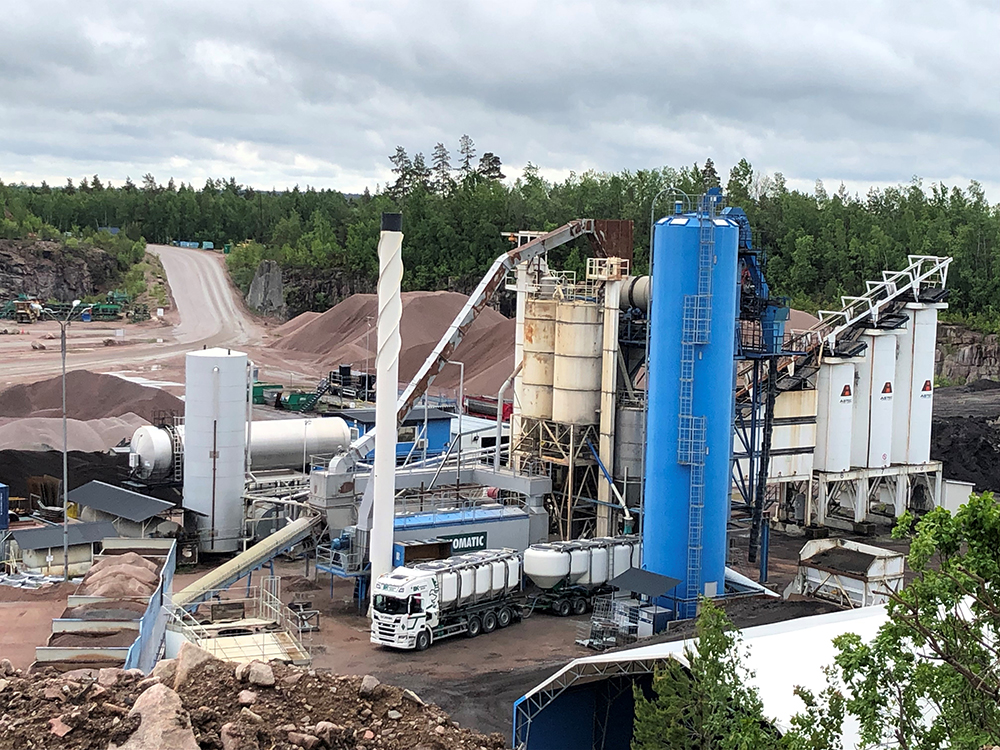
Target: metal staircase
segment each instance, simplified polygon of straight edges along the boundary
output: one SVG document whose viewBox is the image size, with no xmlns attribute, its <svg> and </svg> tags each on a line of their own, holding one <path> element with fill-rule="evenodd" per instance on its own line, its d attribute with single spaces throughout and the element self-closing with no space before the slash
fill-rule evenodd
<svg viewBox="0 0 1000 750">
<path fill-rule="evenodd" d="M 696 348 L 710 343 L 712 312 L 712 269 L 715 251 L 715 215 L 721 195 L 709 194 L 704 197 L 699 210 L 699 256 L 697 294 L 685 296 L 683 307 L 678 437 L 678 463 L 690 466 L 687 578 L 684 609 L 691 609 L 696 606 L 696 599 L 701 592 L 700 581 L 701 577 L 704 515 L 706 436 L 706 421 L 704 415 L 693 415 Z"/>
<path fill-rule="evenodd" d="M 776 368 L 779 390 L 791 390 L 817 372 L 822 356 L 848 357 L 862 354 L 866 346 L 858 339 L 866 328 L 895 328 L 906 322 L 899 311 L 908 302 L 922 302 L 931 303 L 944 301 L 948 268 L 952 259 L 948 257 L 909 254 L 907 267 L 900 271 L 883 271 L 881 281 L 866 281 L 866 292 L 861 296 L 841 296 L 842 310 L 820 310 L 818 314 L 820 319 L 813 327 L 799 334 L 787 344 L 786 349 L 797 353 L 780 359 Z M 746 398 L 747 385 L 741 383 L 737 393 L 737 403 Z"/>
<path fill-rule="evenodd" d="M 329 392 L 331 385 L 329 376 L 317 383 L 316 391 L 313 393 L 303 402 L 301 411 L 306 412 L 311 411 L 317 404 L 322 396 Z"/>
</svg>

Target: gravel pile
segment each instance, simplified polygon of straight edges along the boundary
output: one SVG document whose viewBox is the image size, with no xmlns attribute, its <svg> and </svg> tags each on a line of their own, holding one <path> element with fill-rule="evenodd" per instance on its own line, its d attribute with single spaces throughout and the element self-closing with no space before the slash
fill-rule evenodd
<svg viewBox="0 0 1000 750">
<path fill-rule="evenodd" d="M 506 745 L 501 734 L 483 735 L 458 726 L 436 706 L 425 703 L 413 692 L 378 683 L 374 677 L 339 676 L 275 663 L 236 664 L 219 660 L 187 642 L 176 660 L 160 661 L 149 678 L 132 669 L 75 670 L 61 675 L 51 670 L 28 675 L 10 669 L 9 663 L 0 666 L 0 747 L 140 750 L 146 748 L 249 750 L 405 750 L 499 750 Z"/>
</svg>

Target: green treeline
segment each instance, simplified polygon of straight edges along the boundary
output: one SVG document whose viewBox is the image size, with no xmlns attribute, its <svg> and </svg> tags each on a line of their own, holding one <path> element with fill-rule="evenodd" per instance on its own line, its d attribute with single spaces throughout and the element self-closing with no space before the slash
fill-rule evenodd
<svg viewBox="0 0 1000 750">
<path fill-rule="evenodd" d="M 232 242 L 237 246 L 228 261 L 236 282 L 246 289 L 261 258 L 279 261 L 285 273 L 290 311 L 323 310 L 354 291 L 373 291 L 377 270 L 376 248 L 381 211 L 401 210 L 404 214 L 404 288 L 470 290 L 495 257 L 510 247 L 504 233 L 519 230 L 550 230 L 574 218 L 633 219 L 637 274 L 648 267 L 649 216 L 654 196 L 671 185 L 693 196 L 720 184 L 728 194 L 728 204 L 742 206 L 751 218 L 755 244 L 766 252 L 768 277 L 777 292 L 789 296 L 795 306 L 809 310 L 838 304 L 839 295 L 863 292 L 865 280 L 880 278 L 881 270 L 904 268 L 907 254 L 952 254 L 950 315 L 983 329 L 1000 329 L 1000 207 L 990 205 L 976 182 L 964 189 L 937 184 L 925 187 L 919 181 L 855 196 L 842 189 L 831 195 L 820 182 L 812 194 L 789 189 L 782 174 L 762 175 L 743 159 L 722 179 L 711 161 L 689 167 L 573 174 L 561 181 L 547 181 L 532 164 L 513 180 L 506 180 L 499 157 L 489 151 L 477 160 L 473 140 L 463 136 L 454 167 L 447 147 L 437 143 L 429 162 L 420 153 L 410 156 L 401 146 L 390 158 L 396 180 L 372 193 L 348 196 L 333 190 L 258 191 L 230 180 L 209 180 L 201 189 L 171 180 L 164 186 L 148 173 L 139 184 L 104 185 L 97 176 L 61 186 L 6 186 L 3 195 L 60 232 L 115 225 L 130 237 L 162 243 L 177 240 Z M 561 247 L 551 259 L 554 266 L 583 272 L 586 247 Z M 662 196 L 653 213 L 659 217 L 671 209 L 669 198 Z"/>
</svg>

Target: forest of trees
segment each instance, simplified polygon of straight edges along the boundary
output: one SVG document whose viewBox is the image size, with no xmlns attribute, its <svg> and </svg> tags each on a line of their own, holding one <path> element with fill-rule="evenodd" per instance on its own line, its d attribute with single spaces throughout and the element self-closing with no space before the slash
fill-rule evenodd
<svg viewBox="0 0 1000 750">
<path fill-rule="evenodd" d="M 532 163 L 513 179 L 506 179 L 500 157 L 489 151 L 479 156 L 471 137 L 462 136 L 455 158 L 441 142 L 432 149 L 430 159 L 399 146 L 390 157 L 395 181 L 358 196 L 311 188 L 263 192 L 230 180 L 210 180 L 200 188 L 170 180 L 164 185 L 150 174 L 114 187 L 95 176 L 57 186 L 0 185 L 0 204 L 10 216 L 26 210 L 60 232 L 117 225 L 133 240 L 141 236 L 152 242 L 191 240 L 236 243 L 229 265 L 237 282 L 246 288 L 261 258 L 278 260 L 287 274 L 290 310 L 324 309 L 351 292 L 374 290 L 379 215 L 386 210 L 404 212 L 405 289 L 470 289 L 495 257 L 510 246 L 502 233 L 523 229 L 548 230 L 575 218 L 633 219 L 637 273 L 647 266 L 650 208 L 656 194 L 670 185 L 694 195 L 719 184 L 726 190 L 729 205 L 743 206 L 755 230 L 755 244 L 766 252 L 770 284 L 800 308 L 811 310 L 836 303 L 839 295 L 861 292 L 864 281 L 906 264 L 906 254 L 949 254 L 955 258 L 950 277 L 952 316 L 983 330 L 1000 330 L 1000 207 L 990 205 L 977 182 L 964 188 L 919 182 L 852 195 L 842 188 L 831 193 L 819 182 L 812 193 L 789 189 L 782 174 L 759 174 L 743 159 L 723 177 L 709 158 L 702 165 L 574 174 L 559 182 L 547 181 Z M 585 248 L 564 247 L 553 261 L 557 267 L 583 271 Z M 670 209 L 665 200 L 655 209 L 658 216 Z M 8 222 L 0 226 L 0 238 L 9 232 Z"/>
</svg>

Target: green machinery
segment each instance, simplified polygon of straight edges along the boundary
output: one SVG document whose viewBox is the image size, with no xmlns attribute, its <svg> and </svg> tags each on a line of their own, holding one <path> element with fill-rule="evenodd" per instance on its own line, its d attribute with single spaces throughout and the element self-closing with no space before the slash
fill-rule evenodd
<svg viewBox="0 0 1000 750">
<path fill-rule="evenodd" d="M 115 321 L 127 317 L 135 323 L 150 319 L 149 305 L 137 303 L 131 305 L 131 298 L 127 293 L 114 289 L 106 294 L 105 301 L 80 306 L 80 310 L 90 307 L 90 319 L 97 321 Z M 43 303 L 22 293 L 16 300 L 10 300 L 0 308 L 0 319 L 15 320 L 20 323 L 30 323 L 39 318 L 31 303 L 40 304 L 51 312 L 56 317 L 64 317 L 72 311 L 72 303 L 54 301 Z"/>
</svg>

